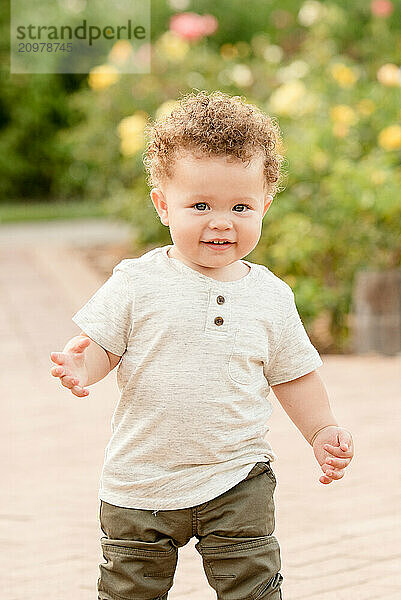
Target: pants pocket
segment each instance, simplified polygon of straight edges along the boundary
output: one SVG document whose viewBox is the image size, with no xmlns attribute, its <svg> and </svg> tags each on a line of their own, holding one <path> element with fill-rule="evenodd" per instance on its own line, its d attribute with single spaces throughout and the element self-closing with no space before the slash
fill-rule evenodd
<svg viewBox="0 0 401 600">
<path fill-rule="evenodd" d="M 279 572 L 281 567 L 280 550 L 277 539 L 272 535 L 250 538 L 235 538 L 211 534 L 201 539 L 195 546 L 202 557 L 205 573 L 210 585 L 214 588 L 217 593 L 219 600 L 246 600 L 277 599 L 281 598 L 280 586 L 283 578 Z"/>
<path fill-rule="evenodd" d="M 276 477 L 272 468 L 269 461 L 263 464 L 267 465 L 266 466 L 264 473 L 265 472 L 274 484 L 274 488 L 276 487 L 277 483 Z"/>
<path fill-rule="evenodd" d="M 107 562 L 99 564 L 100 576 L 98 580 L 98 598 L 102 600 L 146 600 L 157 599 L 164 595 L 172 586 L 178 558 L 177 549 L 171 545 L 171 541 L 167 537 L 155 542 L 149 542 L 101 537 L 101 544 L 104 558 Z"/>
</svg>

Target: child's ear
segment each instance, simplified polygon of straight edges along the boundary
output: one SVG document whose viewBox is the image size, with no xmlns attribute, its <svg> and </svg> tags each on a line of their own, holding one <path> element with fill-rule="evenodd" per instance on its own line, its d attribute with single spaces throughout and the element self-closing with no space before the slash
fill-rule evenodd
<svg viewBox="0 0 401 600">
<path fill-rule="evenodd" d="M 154 206 L 159 216 L 162 223 L 167 226 L 169 225 L 168 216 L 168 208 L 164 193 L 160 188 L 153 188 L 150 192 L 150 196 Z"/>
<path fill-rule="evenodd" d="M 264 204 L 262 219 L 264 217 L 271 204 L 273 200 L 273 196 L 269 194 L 266 194 Z"/>
</svg>

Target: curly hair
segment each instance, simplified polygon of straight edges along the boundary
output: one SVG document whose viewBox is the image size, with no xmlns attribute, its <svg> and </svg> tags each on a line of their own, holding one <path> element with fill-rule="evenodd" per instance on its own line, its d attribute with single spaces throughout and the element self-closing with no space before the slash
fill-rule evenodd
<svg viewBox="0 0 401 600">
<path fill-rule="evenodd" d="M 264 182 L 266 192 L 274 196 L 277 191 L 281 191 L 278 186 L 281 174 L 280 170 L 284 159 L 278 152 L 282 143 L 279 126 L 274 119 L 265 114 L 254 105 L 244 102 L 240 96 L 231 96 L 219 91 L 209 93 L 202 91 L 184 95 L 168 116 L 148 124 L 145 130 L 148 141 L 143 160 L 148 176 L 148 185 L 158 187 L 167 179 L 173 176 L 174 160 L 184 151 L 190 151 L 196 155 L 236 157 L 247 163 L 258 153 L 264 157 Z"/>
</svg>

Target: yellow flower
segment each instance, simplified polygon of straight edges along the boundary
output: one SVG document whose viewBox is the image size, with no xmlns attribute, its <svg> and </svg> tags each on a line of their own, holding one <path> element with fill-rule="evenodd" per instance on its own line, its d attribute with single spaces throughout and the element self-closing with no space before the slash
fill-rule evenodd
<svg viewBox="0 0 401 600">
<path fill-rule="evenodd" d="M 269 102 L 270 110 L 279 114 L 286 115 L 290 115 L 297 114 L 299 107 L 299 103 L 304 96 L 306 91 L 305 86 L 300 80 L 293 80 L 282 85 L 271 94 Z"/>
<path fill-rule="evenodd" d="M 237 57 L 239 52 L 237 48 L 233 45 L 229 43 L 224 43 L 220 48 L 220 53 L 223 59 L 228 60 L 229 60 L 233 59 Z"/>
<path fill-rule="evenodd" d="M 147 122 L 146 117 L 146 113 L 142 111 L 137 111 L 134 115 L 124 118 L 120 122 L 118 126 L 118 135 L 122 138 L 136 134 L 143 131 L 145 127 Z"/>
<path fill-rule="evenodd" d="M 335 122 L 333 126 L 333 134 L 337 137 L 344 137 L 348 134 L 349 130 L 349 126 L 347 124 L 339 122 Z"/>
<path fill-rule="evenodd" d="M 332 76 L 337 82 L 340 86 L 345 88 L 353 86 L 357 79 L 357 75 L 348 67 L 344 64 L 340 63 L 335 63 L 331 68 L 331 72 Z"/>
<path fill-rule="evenodd" d="M 160 37 L 157 43 L 157 47 L 161 52 L 161 53 L 166 55 L 168 59 L 174 62 L 178 62 L 183 60 L 187 54 L 190 48 L 188 43 L 182 38 L 171 31 L 167 31 Z"/>
<path fill-rule="evenodd" d="M 380 185 L 386 181 L 387 177 L 385 172 L 381 170 L 376 170 L 371 173 L 371 180 L 374 185 Z"/>
<path fill-rule="evenodd" d="M 173 109 L 179 105 L 179 103 L 175 100 L 170 99 L 161 104 L 156 111 L 156 119 L 162 119 L 165 117 L 169 116 Z"/>
<path fill-rule="evenodd" d="M 147 114 L 142 111 L 138 111 L 134 114 L 121 120 L 117 128 L 118 134 L 121 138 L 120 149 L 123 155 L 128 156 L 135 154 L 138 151 L 143 148 L 145 140 L 144 139 L 144 130 L 147 123 Z"/>
<path fill-rule="evenodd" d="M 233 68 L 230 74 L 231 80 L 239 87 L 249 87 L 254 81 L 252 73 L 248 66 L 244 64 L 236 64 Z"/>
<path fill-rule="evenodd" d="M 120 75 L 116 68 L 110 65 L 105 64 L 94 68 L 89 72 L 88 81 L 90 87 L 95 90 L 99 90 L 104 89 L 117 82 L 120 77 Z"/>
<path fill-rule="evenodd" d="M 133 53 L 133 48 L 128 40 L 118 40 L 113 46 L 109 53 L 108 57 L 110 61 L 116 64 L 122 64 L 127 61 L 127 60 Z"/>
<path fill-rule="evenodd" d="M 131 156 L 135 154 L 142 149 L 144 145 L 142 141 L 138 138 L 123 138 L 120 143 L 120 149 L 121 153 L 125 156 Z"/>
<path fill-rule="evenodd" d="M 401 86 L 401 72 L 400 68 L 396 64 L 388 63 L 383 65 L 378 69 L 377 74 L 377 78 L 379 82 L 383 85 L 388 86 Z"/>
<path fill-rule="evenodd" d="M 378 138 L 378 142 L 381 147 L 385 150 L 396 150 L 401 148 L 401 125 L 391 125 L 381 131 Z"/>
<path fill-rule="evenodd" d="M 357 108 L 359 112 L 363 115 L 367 116 L 374 112 L 376 105 L 373 101 L 367 98 L 360 100 L 357 104 Z"/>
<path fill-rule="evenodd" d="M 346 105 L 337 105 L 332 107 L 330 111 L 330 115 L 332 120 L 336 123 L 342 124 L 348 126 L 356 123 L 357 119 L 356 113 L 350 106 Z"/>
</svg>

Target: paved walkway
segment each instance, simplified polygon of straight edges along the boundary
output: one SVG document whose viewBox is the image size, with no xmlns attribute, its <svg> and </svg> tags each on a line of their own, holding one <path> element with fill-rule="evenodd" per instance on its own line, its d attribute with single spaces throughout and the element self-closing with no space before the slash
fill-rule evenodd
<svg viewBox="0 0 401 600">
<path fill-rule="evenodd" d="M 82 399 L 72 396 L 50 374 L 50 351 L 62 350 L 67 340 L 79 331 L 70 317 L 102 283 L 74 248 L 71 237 L 63 239 L 61 225 L 56 236 L 50 223 L 39 236 L 29 242 L 22 229 L 4 243 L 4 229 L 0 226 L 0 387 L 4 427 L 2 433 L 3 482 L 0 511 L 1 565 L 1 597 L 7 600 L 95 600 L 98 563 L 102 561 L 97 493 L 104 452 L 110 433 L 110 420 L 119 395 L 114 371 L 92 387 L 88 398 Z M 344 479 L 326 486 L 319 483 L 320 470 L 311 450 L 272 394 L 275 410 L 270 422 L 269 438 L 279 457 L 274 467 L 278 481 L 276 492 L 276 533 L 282 548 L 283 599 L 288 600 L 393 600 L 401 596 L 401 479 L 400 475 L 401 427 L 401 357 L 370 356 L 322 356 L 324 364 L 320 370 L 339 421 L 354 432 L 356 455 Z M 193 540 L 180 551 L 178 568 L 169 600 L 211 600 L 217 597 L 208 584 Z"/>
<path fill-rule="evenodd" d="M 29 247 L 35 244 L 67 245 L 87 247 L 94 245 L 100 245 L 106 242 L 110 244 L 122 242 L 129 240 L 132 234 L 132 228 L 126 222 L 99 217 L 93 218 L 46 221 L 19 223 L 0 224 L 0 247 L 6 247 L 11 244 L 17 244 L 21 247 Z"/>
</svg>

